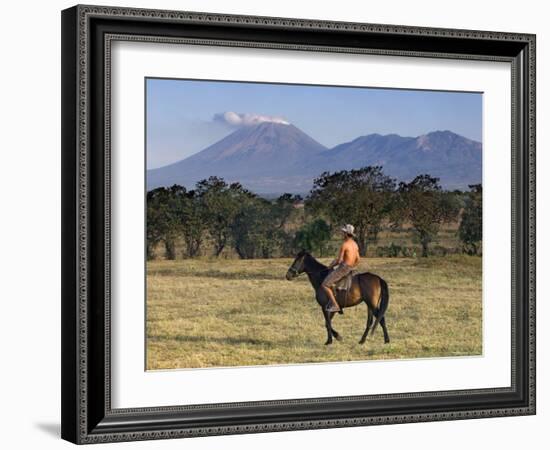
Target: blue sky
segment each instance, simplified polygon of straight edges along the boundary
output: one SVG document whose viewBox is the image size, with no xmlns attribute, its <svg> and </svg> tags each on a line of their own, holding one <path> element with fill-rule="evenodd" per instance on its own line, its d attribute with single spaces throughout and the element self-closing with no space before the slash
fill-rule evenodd
<svg viewBox="0 0 550 450">
<path fill-rule="evenodd" d="M 255 115 L 270 116 L 261 120 L 286 120 L 329 148 L 363 135 L 374 133 L 387 134 L 394 133 L 404 136 L 417 136 L 436 130 L 449 130 L 474 140 L 481 141 L 482 131 L 482 94 L 476 93 L 345 87 L 317 86 L 163 79 L 147 79 L 147 161 L 148 169 L 160 167 L 185 158 L 207 147 L 232 132 L 240 125 L 234 121 L 224 119 L 243 115 L 254 120 Z M 229 111 L 239 115 L 224 115 Z"/>
</svg>

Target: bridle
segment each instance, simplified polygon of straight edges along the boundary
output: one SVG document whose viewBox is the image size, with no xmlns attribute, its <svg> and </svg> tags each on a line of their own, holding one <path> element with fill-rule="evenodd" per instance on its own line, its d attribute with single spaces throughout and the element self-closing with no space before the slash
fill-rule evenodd
<svg viewBox="0 0 550 450">
<path fill-rule="evenodd" d="M 293 266 L 289 267 L 288 272 L 291 272 L 295 278 L 296 277 L 298 276 L 302 273 L 306 273 L 308 275 L 317 275 L 325 271 L 327 269 L 323 269 L 317 272 L 313 271 L 307 271 L 304 263 L 304 267 L 302 271 L 301 272 L 292 265 Z"/>
<path fill-rule="evenodd" d="M 292 273 L 294 277 L 296 277 L 300 275 L 300 272 L 292 266 L 287 270 Z"/>
</svg>

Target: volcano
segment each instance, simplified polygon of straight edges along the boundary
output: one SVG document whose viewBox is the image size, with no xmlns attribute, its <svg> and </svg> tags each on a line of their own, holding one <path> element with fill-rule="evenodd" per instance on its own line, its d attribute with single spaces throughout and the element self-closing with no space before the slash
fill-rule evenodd
<svg viewBox="0 0 550 450">
<path fill-rule="evenodd" d="M 292 124 L 265 122 L 260 124 L 240 128 L 209 147 L 187 158 L 163 167 L 147 171 L 147 189 L 178 184 L 190 189 L 200 180 L 213 176 L 224 178 L 228 182 L 239 182 L 248 189 L 258 194 L 266 196 L 284 193 L 308 194 L 315 178 L 325 171 L 350 170 L 372 165 L 381 165 L 386 174 L 400 181 L 410 181 L 417 175 L 426 173 L 439 178 L 442 186 L 447 189 L 467 189 L 469 184 L 481 183 L 482 174 L 482 144 L 449 131 L 436 131 L 416 137 L 403 137 L 396 134 L 383 135 L 377 134 L 366 135 L 328 149 Z"/>
<path fill-rule="evenodd" d="M 302 169 L 313 158 L 328 149 L 293 125 L 269 122 L 265 122 L 257 125 L 242 127 L 209 147 L 187 158 L 167 166 L 147 171 L 147 190 L 157 187 L 179 184 L 191 189 L 196 182 L 211 176 L 223 177 L 227 182 L 239 182 L 252 191 L 263 194 L 296 191 L 307 192 L 311 186 L 311 177 L 303 177 Z"/>
</svg>

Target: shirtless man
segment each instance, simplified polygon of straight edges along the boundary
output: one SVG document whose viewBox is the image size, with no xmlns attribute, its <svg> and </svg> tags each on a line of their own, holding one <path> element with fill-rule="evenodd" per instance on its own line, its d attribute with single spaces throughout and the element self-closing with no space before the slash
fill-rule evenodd
<svg viewBox="0 0 550 450">
<path fill-rule="evenodd" d="M 335 270 L 331 271 L 324 280 L 321 285 L 330 300 L 325 307 L 328 312 L 339 312 L 340 308 L 335 298 L 332 288 L 338 281 L 344 277 L 354 268 L 358 265 L 360 259 L 359 254 L 359 249 L 357 244 L 354 240 L 354 227 L 347 223 L 341 230 L 344 236 L 344 241 L 340 249 L 338 257 L 327 267 L 332 268 L 337 266 Z"/>
</svg>

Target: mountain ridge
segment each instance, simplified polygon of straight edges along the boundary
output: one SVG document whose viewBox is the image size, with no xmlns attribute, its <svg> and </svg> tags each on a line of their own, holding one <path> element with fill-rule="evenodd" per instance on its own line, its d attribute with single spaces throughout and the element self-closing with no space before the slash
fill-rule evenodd
<svg viewBox="0 0 550 450">
<path fill-rule="evenodd" d="M 147 189 L 179 183 L 191 189 L 197 181 L 212 176 L 224 177 L 229 183 L 237 181 L 258 194 L 291 192 L 303 194 L 309 192 L 314 178 L 326 171 L 348 170 L 371 165 L 382 165 L 385 173 L 401 181 L 408 181 L 421 173 L 428 173 L 439 178 L 445 188 L 467 188 L 468 184 L 481 183 L 482 143 L 464 137 L 448 130 L 438 130 L 414 137 L 404 137 L 394 133 L 383 135 L 377 133 L 367 134 L 329 148 L 324 146 L 292 124 L 265 122 L 258 125 L 242 127 L 201 151 L 169 165 L 147 171 Z"/>
</svg>

